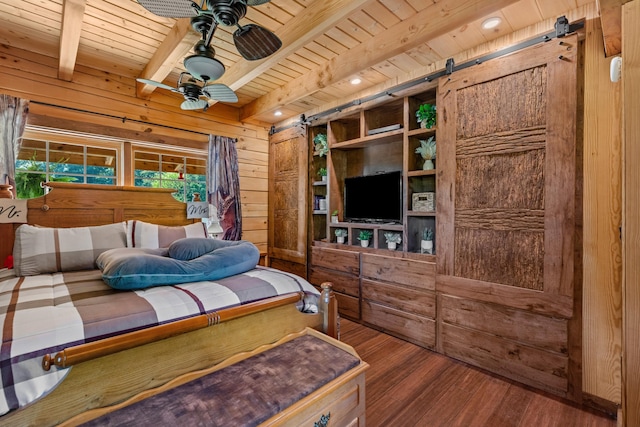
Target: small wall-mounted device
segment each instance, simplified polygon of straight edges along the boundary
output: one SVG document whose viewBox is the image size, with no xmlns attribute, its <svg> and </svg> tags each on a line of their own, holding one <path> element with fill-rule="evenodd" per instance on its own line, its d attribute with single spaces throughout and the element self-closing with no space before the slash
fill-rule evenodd
<svg viewBox="0 0 640 427">
<path fill-rule="evenodd" d="M 621 76 L 621 72 L 622 58 L 618 56 L 612 59 L 610 65 L 610 80 L 615 83 L 619 81 Z"/>
</svg>

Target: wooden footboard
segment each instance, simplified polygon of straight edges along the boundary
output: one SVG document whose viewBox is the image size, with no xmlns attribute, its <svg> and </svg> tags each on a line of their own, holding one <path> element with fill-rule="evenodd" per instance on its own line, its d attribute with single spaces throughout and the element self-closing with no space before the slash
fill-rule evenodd
<svg viewBox="0 0 640 427">
<path fill-rule="evenodd" d="M 260 346 L 273 343 L 285 336 L 308 327 L 318 330 L 323 330 L 324 311 L 317 314 L 306 314 L 299 311 L 293 302 L 226 321 L 211 327 L 207 327 L 78 363 L 73 366 L 65 379 L 53 392 L 30 405 L 0 417 L 0 426 L 46 426 L 55 425 L 89 409 L 112 405 L 125 400 L 138 393 L 164 384 L 180 375 L 190 372 L 211 367 L 236 354 L 254 350 Z"/>
</svg>

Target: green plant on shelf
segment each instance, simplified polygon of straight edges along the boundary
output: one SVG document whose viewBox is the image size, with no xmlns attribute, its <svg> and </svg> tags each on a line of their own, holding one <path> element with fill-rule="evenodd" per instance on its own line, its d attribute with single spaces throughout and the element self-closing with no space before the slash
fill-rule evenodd
<svg viewBox="0 0 640 427">
<path fill-rule="evenodd" d="M 433 235 L 434 235 L 433 231 L 430 227 L 426 227 L 423 231 L 422 240 L 427 241 L 432 241 L 433 239 Z"/>
<path fill-rule="evenodd" d="M 326 177 L 327 175 L 327 169 L 323 167 L 324 168 L 320 168 L 318 172 L 318 175 L 322 177 Z"/>
<path fill-rule="evenodd" d="M 316 135 L 313 139 L 314 149 L 314 155 L 321 157 L 325 156 L 328 152 L 329 148 L 328 146 L 327 135 L 321 133 Z"/>
<path fill-rule="evenodd" d="M 420 155 L 425 161 L 423 166 L 423 170 L 429 170 L 434 169 L 434 165 L 433 160 L 436 156 L 436 142 L 433 135 L 426 140 L 420 140 L 420 146 L 416 148 L 415 153 Z"/>
<path fill-rule="evenodd" d="M 429 129 L 435 126 L 436 122 L 436 105 L 426 103 L 421 105 L 416 112 L 417 123 L 418 122 L 422 128 Z"/>
<path fill-rule="evenodd" d="M 346 237 L 348 233 L 347 229 L 339 228 L 337 229 L 335 229 L 334 233 L 336 237 Z"/>
<path fill-rule="evenodd" d="M 372 232 L 369 230 L 361 230 L 360 233 L 359 231 L 358 240 L 363 241 L 369 241 L 372 236 Z"/>
<path fill-rule="evenodd" d="M 384 235 L 385 238 L 387 243 L 394 243 L 398 244 L 401 243 L 402 239 L 401 235 L 399 233 L 391 232 L 385 232 Z"/>
</svg>

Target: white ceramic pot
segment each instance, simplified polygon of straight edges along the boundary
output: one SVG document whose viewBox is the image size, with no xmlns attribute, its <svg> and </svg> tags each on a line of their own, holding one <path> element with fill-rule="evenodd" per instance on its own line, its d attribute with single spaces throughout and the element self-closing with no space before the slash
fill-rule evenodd
<svg viewBox="0 0 640 427">
<path fill-rule="evenodd" d="M 422 240 L 421 243 L 421 253 L 433 254 L 433 241 L 431 240 Z"/>
<path fill-rule="evenodd" d="M 388 242 L 387 245 L 388 249 L 391 250 L 396 250 L 397 245 L 396 242 Z"/>
<path fill-rule="evenodd" d="M 369 240 L 361 240 L 361 246 L 364 247 L 368 247 L 369 245 Z"/>
<path fill-rule="evenodd" d="M 423 166 L 423 170 L 432 170 L 436 167 L 435 166 L 433 162 L 432 159 L 426 159 L 424 162 Z"/>
<path fill-rule="evenodd" d="M 337 215 L 333 216 L 331 216 L 331 222 L 334 223 L 338 223 L 339 221 L 339 219 Z"/>
<path fill-rule="evenodd" d="M 337 236 L 337 243 L 342 244 L 344 244 L 345 240 L 345 237 L 343 236 Z"/>
<path fill-rule="evenodd" d="M 319 210 L 322 211 L 326 211 L 327 208 L 326 199 L 325 200 L 324 198 L 319 200 Z"/>
</svg>

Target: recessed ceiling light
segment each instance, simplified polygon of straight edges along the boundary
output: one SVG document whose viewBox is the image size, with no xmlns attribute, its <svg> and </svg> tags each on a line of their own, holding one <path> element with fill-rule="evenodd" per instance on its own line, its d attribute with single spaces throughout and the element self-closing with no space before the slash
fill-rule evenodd
<svg viewBox="0 0 640 427">
<path fill-rule="evenodd" d="M 363 81 L 359 78 L 354 78 L 349 82 L 353 85 L 357 85 L 361 83 Z"/>
<path fill-rule="evenodd" d="M 482 24 L 482 28 L 485 29 L 490 29 L 494 28 L 500 24 L 501 22 L 501 18 L 497 17 L 493 17 L 486 19 Z"/>
<path fill-rule="evenodd" d="M 277 116 L 281 116 L 282 114 L 283 113 L 279 110 L 278 110 L 274 112 L 274 115 Z"/>
</svg>

